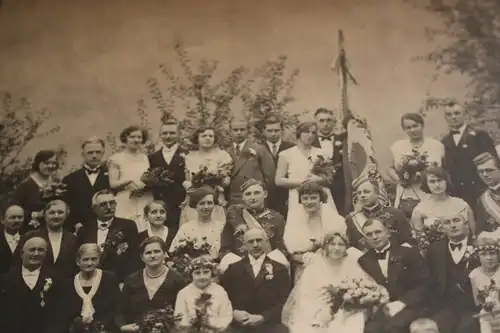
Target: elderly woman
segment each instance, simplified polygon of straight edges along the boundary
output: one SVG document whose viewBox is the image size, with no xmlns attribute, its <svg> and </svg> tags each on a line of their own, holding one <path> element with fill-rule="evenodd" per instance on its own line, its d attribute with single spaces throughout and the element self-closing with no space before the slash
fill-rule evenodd
<svg viewBox="0 0 500 333">
<path fill-rule="evenodd" d="M 54 150 L 40 150 L 35 156 L 32 165 L 32 173 L 24 180 L 19 184 L 14 193 L 11 200 L 11 204 L 20 205 L 25 211 L 25 221 L 20 233 L 24 233 L 30 230 L 36 229 L 40 224 L 44 223 L 42 211 L 47 201 L 42 196 L 41 190 L 56 181 L 56 173 L 59 167 L 58 153 Z"/>
<path fill-rule="evenodd" d="M 213 259 L 218 257 L 221 244 L 221 235 L 226 221 L 216 220 L 212 213 L 217 202 L 216 199 L 216 192 L 209 187 L 201 187 L 190 194 L 189 201 L 189 206 L 197 211 L 197 215 L 196 219 L 181 225 L 178 232 L 175 237 L 170 248 L 170 252 L 174 251 L 184 239 L 196 239 L 197 243 L 206 242 L 210 247 L 210 254 Z"/>
<path fill-rule="evenodd" d="M 426 195 L 420 188 L 422 178 L 415 174 L 405 173 L 405 167 L 408 163 L 409 159 L 413 159 L 418 155 L 426 155 L 426 165 L 423 167 L 434 165 L 440 166 L 444 157 L 444 147 L 441 142 L 433 138 L 424 136 L 424 120 L 421 114 L 415 113 L 406 113 L 401 118 L 401 126 L 408 138 L 397 141 L 391 146 L 391 151 L 393 159 L 392 166 L 388 172 L 390 178 L 397 183 L 396 196 L 394 207 L 399 208 L 410 218 L 413 209 Z"/>
<path fill-rule="evenodd" d="M 361 208 L 358 211 L 352 212 L 346 216 L 347 234 L 351 242 L 351 246 L 355 247 L 363 251 L 368 249 L 362 228 L 367 220 L 374 217 L 382 219 L 391 230 L 391 241 L 396 244 L 413 243 L 412 234 L 409 221 L 403 212 L 396 208 L 383 206 L 380 202 L 379 196 L 380 186 L 376 180 L 372 180 L 368 178 L 360 178 L 353 185 L 353 190 Z"/>
<path fill-rule="evenodd" d="M 84 333 L 83 326 L 89 324 L 97 328 L 101 325 L 108 332 L 116 332 L 116 327 L 114 323 L 114 318 L 120 292 L 119 287 L 119 281 L 113 273 L 106 271 L 97 268 L 102 254 L 99 244 L 87 243 L 80 246 L 76 254 L 76 262 L 80 271 L 74 278 L 69 280 L 65 289 L 64 302 L 64 313 L 61 317 L 67 322 L 63 327 L 71 328 L 70 333 Z"/>
<path fill-rule="evenodd" d="M 145 268 L 138 271 L 127 277 L 124 284 L 116 318 L 116 322 L 121 332 L 139 332 L 139 325 L 145 313 L 150 310 L 162 309 L 166 306 L 174 307 L 177 295 L 185 286 L 184 278 L 174 271 L 169 269 L 165 264 L 165 260 L 167 256 L 167 250 L 165 242 L 157 236 L 146 238 L 140 245 L 141 258 L 145 264 Z"/>
<path fill-rule="evenodd" d="M 48 244 L 47 255 L 43 264 L 44 268 L 48 268 L 57 273 L 62 277 L 72 277 L 76 273 L 75 258 L 75 254 L 78 248 L 78 244 L 77 237 L 72 233 L 64 229 L 64 225 L 70 213 L 68 205 L 61 200 L 51 200 L 45 207 L 42 213 L 45 222 L 45 226 L 39 229 L 28 232 L 20 239 L 20 244 L 23 244 L 28 238 L 37 237 L 43 238 Z M 16 249 L 20 251 L 22 245 Z"/>
<path fill-rule="evenodd" d="M 328 286 L 337 285 L 344 279 L 364 279 L 368 281 L 373 280 L 362 269 L 356 261 L 362 254 L 362 252 L 350 246 L 345 230 L 340 229 L 327 232 L 322 239 L 321 247 L 317 254 L 311 262 L 305 269 L 301 278 L 290 295 L 283 310 L 283 323 L 289 328 L 291 333 L 347 332 L 363 333 L 366 318 L 363 310 L 355 311 L 347 316 L 337 305 L 333 311 L 327 291 Z"/>
<path fill-rule="evenodd" d="M 295 211 L 294 215 L 288 217 L 284 232 L 284 243 L 287 251 L 291 254 L 292 262 L 292 266 L 295 270 L 295 282 L 299 278 L 305 266 L 310 260 L 315 252 L 320 246 L 323 236 L 327 231 L 338 228 L 345 229 L 345 223 L 343 218 L 337 214 L 333 216 L 329 214 L 330 210 L 326 209 L 324 205 L 328 197 L 326 192 L 322 186 L 314 183 L 303 183 L 297 190 L 297 199 L 301 209 Z"/>
<path fill-rule="evenodd" d="M 421 229 L 425 226 L 438 226 L 442 219 L 459 215 L 463 217 L 468 223 L 472 232 L 475 233 L 476 229 L 475 221 L 473 212 L 470 206 L 462 199 L 457 197 L 453 197 L 448 194 L 451 189 L 451 183 L 448 173 L 441 167 L 432 167 L 424 171 L 423 178 L 422 190 L 430 195 L 420 202 L 415 208 L 412 214 L 411 223 L 414 229 Z"/>
</svg>

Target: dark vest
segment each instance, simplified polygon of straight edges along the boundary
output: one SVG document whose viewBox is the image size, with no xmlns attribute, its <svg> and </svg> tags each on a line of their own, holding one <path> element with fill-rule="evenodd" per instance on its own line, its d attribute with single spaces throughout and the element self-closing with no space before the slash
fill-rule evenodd
<svg viewBox="0 0 500 333">
<path fill-rule="evenodd" d="M 446 290 L 444 295 L 443 302 L 452 304 L 456 299 L 460 297 L 461 292 L 457 286 L 457 284 L 461 284 L 467 279 L 466 264 L 463 259 L 457 264 L 454 262 L 449 249 L 447 249 L 447 253 L 446 257 L 447 263 L 447 277 Z"/>
</svg>

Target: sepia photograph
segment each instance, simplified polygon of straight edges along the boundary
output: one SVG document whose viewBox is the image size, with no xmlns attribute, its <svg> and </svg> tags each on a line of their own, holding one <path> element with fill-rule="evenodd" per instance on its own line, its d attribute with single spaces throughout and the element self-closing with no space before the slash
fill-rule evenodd
<svg viewBox="0 0 500 333">
<path fill-rule="evenodd" d="M 0 333 L 500 333 L 500 2 L 496 0 L 256 0 L 252 1 L 218 0 L 0 0 Z"/>
</svg>

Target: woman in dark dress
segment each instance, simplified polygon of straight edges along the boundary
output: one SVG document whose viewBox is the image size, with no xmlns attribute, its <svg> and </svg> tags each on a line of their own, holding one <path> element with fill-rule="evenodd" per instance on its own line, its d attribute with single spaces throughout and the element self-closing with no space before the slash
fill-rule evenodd
<svg viewBox="0 0 500 333">
<path fill-rule="evenodd" d="M 167 215 L 167 206 L 162 200 L 157 200 L 152 202 L 145 206 L 144 211 L 144 217 L 147 222 L 146 229 L 139 233 L 139 242 L 141 242 L 147 238 L 154 236 L 160 237 L 166 244 L 167 248 L 170 248 L 172 241 L 175 236 L 175 232 L 171 231 L 166 225 Z"/>
<path fill-rule="evenodd" d="M 62 302 L 65 305 L 61 307 L 65 313 L 62 317 L 66 322 L 64 327 L 73 333 L 83 333 L 86 325 L 98 328 L 102 325 L 106 332 L 117 332 L 118 330 L 114 323 L 114 315 L 115 315 L 120 292 L 118 280 L 112 272 L 104 271 L 98 268 L 100 258 L 102 253 L 99 245 L 90 243 L 82 244 L 77 252 L 77 257 L 76 261 L 81 271 L 73 278 L 68 280 Z"/>
<path fill-rule="evenodd" d="M 146 267 L 130 275 L 125 279 L 116 319 L 116 322 L 121 332 L 138 332 L 140 328 L 139 325 L 145 313 L 151 310 L 164 309 L 169 306 L 173 308 L 175 303 L 178 292 L 186 286 L 182 276 L 174 271 L 170 270 L 165 264 L 167 248 L 165 243 L 160 237 L 154 236 L 146 239 L 141 243 L 140 247 L 141 258 Z"/>
<path fill-rule="evenodd" d="M 22 234 L 39 227 L 43 222 L 43 210 L 47 202 L 41 196 L 40 190 L 53 182 L 59 166 L 58 155 L 56 151 L 52 150 L 41 150 L 35 155 L 32 166 L 32 173 L 25 179 L 21 182 L 14 192 L 11 200 L 11 204 L 20 205 L 25 211 L 25 220 L 20 232 Z"/>
</svg>

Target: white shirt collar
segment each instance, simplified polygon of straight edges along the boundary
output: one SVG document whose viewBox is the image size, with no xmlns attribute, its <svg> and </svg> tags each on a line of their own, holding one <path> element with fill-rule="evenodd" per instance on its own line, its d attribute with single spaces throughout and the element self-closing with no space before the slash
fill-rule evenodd
<svg viewBox="0 0 500 333">
<path fill-rule="evenodd" d="M 23 266 L 22 267 L 22 275 L 25 276 L 39 276 L 41 269 L 41 268 L 36 269 L 32 271 L 29 270 Z"/>
<path fill-rule="evenodd" d="M 280 139 L 275 143 L 273 143 L 269 141 L 267 141 L 267 143 L 270 149 L 271 147 L 271 150 L 273 146 L 276 145 L 276 148 L 279 148 L 281 144 L 282 140 Z"/>
<path fill-rule="evenodd" d="M 264 254 L 257 258 L 257 259 L 250 255 L 249 254 L 249 259 L 252 266 L 255 265 L 262 265 L 262 264 L 266 257 L 266 254 Z"/>
<path fill-rule="evenodd" d="M 7 241 L 7 242 L 11 242 L 15 240 L 15 241 L 19 241 L 20 237 L 20 235 L 18 231 L 16 234 L 12 235 L 8 233 L 5 230 L 4 232 L 5 237 Z"/>
<path fill-rule="evenodd" d="M 459 133 L 459 134 L 456 135 L 460 135 L 460 136 L 464 134 L 462 133 L 464 133 L 467 126 L 467 124 L 465 123 L 458 129 Z"/>
<path fill-rule="evenodd" d="M 176 150 L 178 147 L 178 143 L 176 143 L 169 148 L 164 145 L 163 146 L 163 151 L 168 152 L 172 152 L 176 151 Z"/>
<path fill-rule="evenodd" d="M 468 240 L 467 236 L 466 238 L 465 238 L 461 241 L 457 243 L 453 242 L 450 240 L 448 243 L 448 244 L 451 249 L 450 243 L 458 244 L 462 244 L 462 249 L 463 249 L 467 246 Z"/>
<path fill-rule="evenodd" d="M 380 250 L 375 250 L 375 252 L 380 253 L 387 251 L 390 249 L 390 245 L 392 244 L 388 243 L 385 247 Z"/>
<path fill-rule="evenodd" d="M 97 220 L 97 226 L 99 229 L 99 226 L 103 224 L 107 224 L 108 228 L 110 226 L 114 218 L 112 218 L 106 221 L 102 221 L 98 219 Z"/>
<path fill-rule="evenodd" d="M 246 144 L 248 140 L 244 140 L 244 141 L 238 144 L 239 143 L 235 143 L 235 147 L 238 146 L 239 146 L 239 147 L 241 151 Z"/>
</svg>

